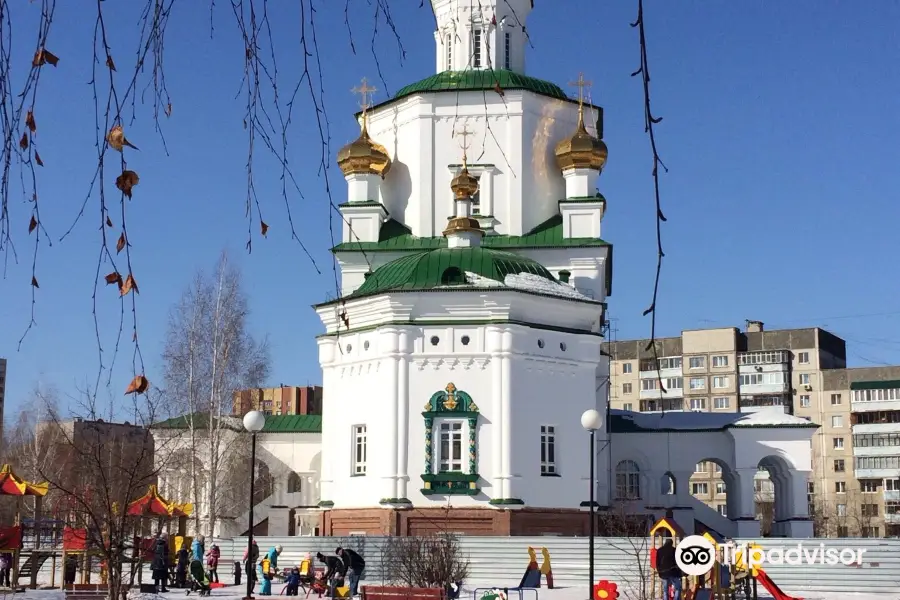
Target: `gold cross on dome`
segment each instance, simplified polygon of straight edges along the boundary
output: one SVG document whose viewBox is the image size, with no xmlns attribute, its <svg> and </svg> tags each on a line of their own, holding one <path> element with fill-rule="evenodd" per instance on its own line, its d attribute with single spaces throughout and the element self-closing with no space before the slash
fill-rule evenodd
<svg viewBox="0 0 900 600">
<path fill-rule="evenodd" d="M 571 86 L 579 88 L 579 106 L 582 106 L 584 101 L 584 88 L 592 86 L 592 82 L 584 79 L 583 73 L 579 73 L 578 80 L 573 82 L 568 83 Z"/>
<path fill-rule="evenodd" d="M 460 146 L 463 151 L 463 163 L 465 166 L 467 155 L 467 151 L 469 147 L 467 140 L 469 135 L 474 133 L 464 125 L 462 129 L 456 131 L 457 134 L 462 136 L 463 140 Z"/>
<path fill-rule="evenodd" d="M 364 114 L 371 105 L 369 101 L 370 99 L 370 95 L 377 90 L 376 88 L 368 85 L 367 78 L 363 77 L 360 86 L 351 89 L 352 93 L 360 95 L 361 99 L 359 104 Z"/>
</svg>

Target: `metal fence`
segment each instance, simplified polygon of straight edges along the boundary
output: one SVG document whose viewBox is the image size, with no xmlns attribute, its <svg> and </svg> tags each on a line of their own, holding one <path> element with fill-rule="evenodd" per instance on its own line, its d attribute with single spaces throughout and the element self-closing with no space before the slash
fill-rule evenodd
<svg viewBox="0 0 900 600">
<path fill-rule="evenodd" d="M 817 564 L 797 566 L 775 564 L 763 567 L 772 580 L 788 594 L 823 593 L 857 593 L 892 594 L 895 598 L 900 588 L 900 539 L 803 539 L 769 538 L 758 541 L 764 550 L 797 548 L 798 542 L 810 552 L 842 549 L 864 550 L 862 562 L 856 566 Z M 459 536 L 460 545 L 470 561 L 468 585 L 517 586 L 528 562 L 527 547 L 546 547 L 550 553 L 554 582 L 560 586 L 586 585 L 588 577 L 588 538 L 542 537 L 501 537 Z M 386 537 L 355 536 L 349 537 L 257 537 L 261 553 L 278 544 L 283 546 L 279 566 L 297 564 L 308 553 L 333 553 L 337 546 L 352 547 L 366 559 L 365 582 L 380 583 L 389 579 L 383 560 Z M 596 538 L 595 543 L 595 578 L 616 581 L 620 586 L 634 588 L 649 575 L 648 538 Z M 242 559 L 247 546 L 247 537 L 215 540 L 222 552 L 220 572 L 229 576 L 231 562 Z"/>
</svg>

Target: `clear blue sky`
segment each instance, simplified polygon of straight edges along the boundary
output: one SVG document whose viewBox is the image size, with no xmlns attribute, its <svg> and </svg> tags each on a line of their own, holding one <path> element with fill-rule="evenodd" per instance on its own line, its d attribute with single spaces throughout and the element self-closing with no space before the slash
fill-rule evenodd
<svg viewBox="0 0 900 600">
<path fill-rule="evenodd" d="M 798 1 L 775 3 L 648 0 L 645 6 L 655 112 L 665 118 L 658 128 L 659 151 L 671 171 L 662 180 L 665 259 L 659 305 L 659 335 L 676 335 L 681 329 L 743 324 L 744 319 L 761 319 L 770 327 L 823 326 L 847 339 L 852 366 L 900 362 L 900 283 L 896 269 L 900 140 L 899 3 Z M 317 169 L 320 147 L 308 96 L 302 93 L 295 109 L 289 156 L 305 197 L 290 196 L 297 232 L 312 252 L 321 276 L 288 233 L 277 166 L 261 152 L 255 175 L 270 237 L 260 240 L 254 225 L 254 253 L 245 253 L 246 133 L 242 126 L 243 98 L 237 99 L 244 54 L 229 2 L 217 3 L 214 38 L 210 40 L 208 2 L 178 2 L 166 38 L 167 78 L 174 114 L 164 123 L 170 155 L 166 156 L 145 106 L 126 133 L 141 151 L 128 154 L 141 180 L 129 205 L 142 351 L 150 380 L 161 382 L 160 355 L 168 311 L 197 268 L 209 268 L 224 247 L 242 263 L 253 308 L 253 332 L 269 335 L 273 352 L 272 385 L 320 382 L 315 336 L 322 328 L 310 306 L 334 292 L 325 184 Z M 93 5 L 61 1 L 48 48 L 62 58 L 57 69 L 46 68 L 36 113 L 43 167 L 38 191 L 54 247 L 40 249 L 36 323 L 19 352 L 16 345 L 30 317 L 28 208 L 16 199 L 11 208 L 21 258 L 0 283 L 0 356 L 8 357 L 7 416 L 13 417 L 37 381 L 68 391 L 97 375 L 98 360 L 90 303 L 99 242 L 96 198 L 74 234 L 58 244 L 81 204 L 93 172 L 93 108 L 89 86 Z M 602 236 L 615 244 L 614 294 L 609 300 L 619 339 L 648 336 L 650 323 L 640 315 L 649 302 L 655 264 L 655 238 L 649 146 L 643 130 L 641 85 L 628 75 L 638 66 L 638 32 L 630 27 L 637 1 L 538 0 L 528 24 L 533 44 L 527 58 L 529 74 L 565 85 L 581 71 L 594 83 L 592 100 L 605 107 L 609 162 L 599 184 L 609 203 Z M 371 50 L 371 3 L 353 0 L 357 55 L 351 54 L 341 2 L 317 2 L 317 20 L 332 138 L 329 178 L 338 203 L 346 189 L 332 156 L 358 133 L 352 116 L 358 99 L 348 92 L 365 75 L 380 89 L 375 99 L 434 72 L 433 16 L 415 0 L 392 1 L 394 21 L 408 55 L 402 64 L 384 21 L 375 44 L 388 88 L 379 80 Z M 283 96 L 294 86 L 301 69 L 299 2 L 271 2 Z M 114 56 L 124 79 L 134 58 L 138 2 L 107 2 Z M 101 333 L 108 360 L 120 318 L 114 289 L 101 289 Z M 131 376 L 132 347 L 126 330 L 110 393 L 118 399 Z M 29 63 L 34 34 L 23 25 L 16 30 L 18 62 Z M 15 3 L 13 18 L 34 19 L 40 4 Z"/>
</svg>

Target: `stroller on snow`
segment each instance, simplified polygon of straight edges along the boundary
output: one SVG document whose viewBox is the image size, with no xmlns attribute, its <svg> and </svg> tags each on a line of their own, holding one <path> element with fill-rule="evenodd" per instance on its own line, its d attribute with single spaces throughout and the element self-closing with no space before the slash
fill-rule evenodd
<svg viewBox="0 0 900 600">
<path fill-rule="evenodd" d="M 186 595 L 188 595 L 193 591 L 197 591 L 200 596 L 209 596 L 211 593 L 210 583 L 201 561 L 196 559 L 191 561 L 190 566 L 190 572 L 192 579 L 191 586 Z"/>
</svg>

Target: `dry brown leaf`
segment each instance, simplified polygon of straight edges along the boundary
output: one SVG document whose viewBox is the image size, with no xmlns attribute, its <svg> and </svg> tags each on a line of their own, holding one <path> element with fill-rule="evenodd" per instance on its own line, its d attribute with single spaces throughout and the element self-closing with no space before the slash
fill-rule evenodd
<svg viewBox="0 0 900 600">
<path fill-rule="evenodd" d="M 116 68 L 112 58 L 110 55 L 107 55 L 106 64 L 108 68 L 112 71 L 116 71 Z"/>
<path fill-rule="evenodd" d="M 110 217 L 107 216 L 106 219 L 106 225 L 111 228 L 114 226 L 112 221 L 111 221 Z"/>
<path fill-rule="evenodd" d="M 138 287 L 135 280 L 130 273 L 120 285 L 120 295 L 123 296 L 127 295 L 132 289 L 135 293 L 139 293 Z"/>
<path fill-rule="evenodd" d="M 105 280 L 108 285 L 117 284 L 117 283 L 121 285 L 122 280 L 121 275 L 117 272 L 112 272 L 105 276 Z"/>
<path fill-rule="evenodd" d="M 38 222 L 35 217 L 36 216 L 32 216 L 30 222 L 28 230 L 29 233 L 33 232 L 37 227 L 38 226 Z"/>
<path fill-rule="evenodd" d="M 268 231 L 269 227 L 264 221 L 260 221 L 261 231 L 262 236 L 266 236 Z"/>
<path fill-rule="evenodd" d="M 128 198 L 132 198 L 132 188 L 139 183 L 139 177 L 137 173 L 126 169 L 116 180 L 116 187 L 122 191 Z"/>
<path fill-rule="evenodd" d="M 37 165 L 42 167 L 44 164 L 38 152 L 36 150 L 35 153 L 35 160 Z"/>
<path fill-rule="evenodd" d="M 119 253 L 123 250 L 126 245 L 126 239 L 124 233 L 122 233 L 118 239 L 116 245 L 116 249 L 118 254 Z"/>
<path fill-rule="evenodd" d="M 139 149 L 126 139 L 121 125 L 116 125 L 108 132 L 106 139 L 109 144 L 113 149 L 121 152 L 125 146 L 126 146 L 136 149 Z"/>
<path fill-rule="evenodd" d="M 22 150 L 26 150 L 28 148 L 29 144 L 29 140 L 27 132 L 22 134 L 23 135 L 19 142 L 20 147 Z"/>
<path fill-rule="evenodd" d="M 136 375 L 126 389 L 125 395 L 132 394 L 143 394 L 150 388 L 150 381 L 143 375 Z"/>
<path fill-rule="evenodd" d="M 35 288 L 39 288 L 38 282 L 35 276 L 33 276 L 31 281 L 31 285 Z"/>
<path fill-rule="evenodd" d="M 33 66 L 37 67 L 48 63 L 52 66 L 58 66 L 59 58 L 50 52 L 45 49 L 41 49 L 37 51 L 37 52 L 33 60 Z"/>
<path fill-rule="evenodd" d="M 26 115 L 26 119 L 25 121 L 26 125 L 33 134 L 36 130 L 36 123 L 34 117 L 33 112 L 29 110 Z"/>
<path fill-rule="evenodd" d="M 172 104 L 170 103 L 168 103 L 165 110 L 165 113 L 167 117 L 171 117 L 172 113 Z"/>
</svg>

